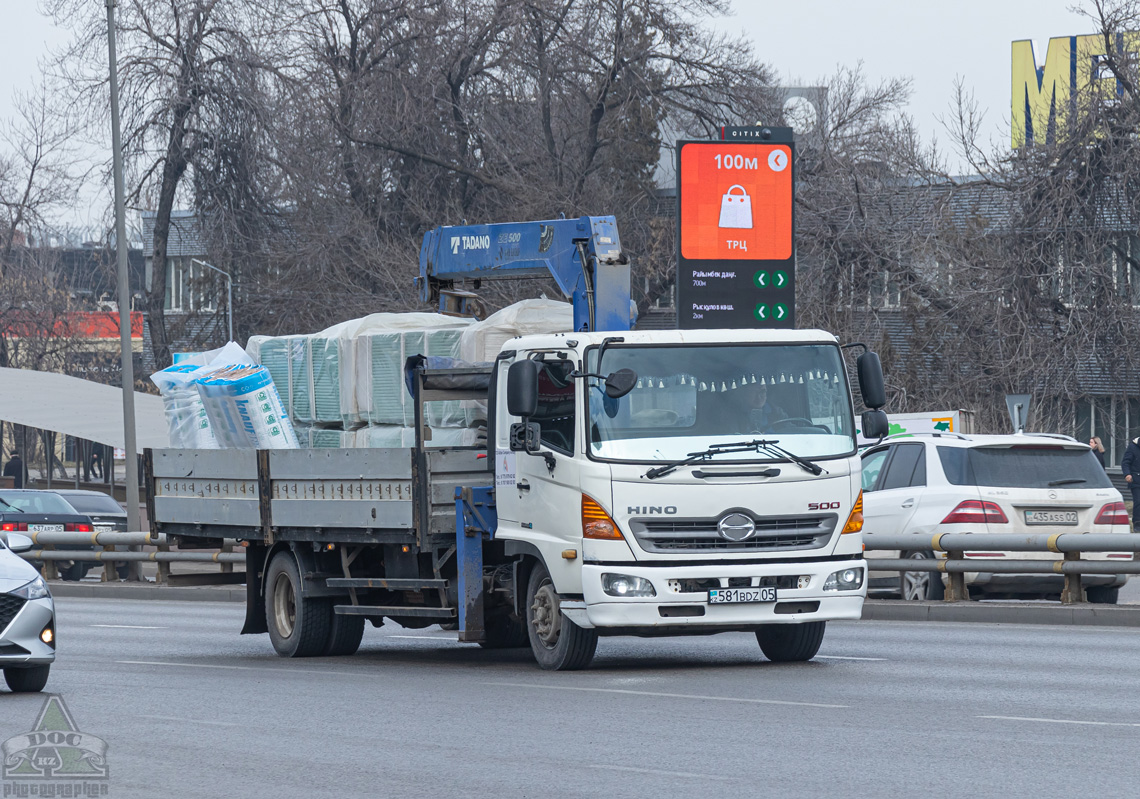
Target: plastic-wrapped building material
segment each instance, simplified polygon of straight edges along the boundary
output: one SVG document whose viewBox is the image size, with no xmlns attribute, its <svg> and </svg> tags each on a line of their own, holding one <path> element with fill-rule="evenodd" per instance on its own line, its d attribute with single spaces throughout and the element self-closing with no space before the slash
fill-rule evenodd
<svg viewBox="0 0 1140 799">
<path fill-rule="evenodd" d="M 223 448 L 246 448 L 261 449 L 298 448 L 299 442 L 283 403 L 268 370 L 264 366 L 236 365 L 215 370 L 197 380 L 198 390 L 215 434 Z"/>
<path fill-rule="evenodd" d="M 546 299 L 531 299 L 515 303 L 466 328 L 461 337 L 458 357 L 467 362 L 479 362 L 494 361 L 505 343 L 511 338 L 522 335 L 568 332 L 573 331 L 573 309 L 570 303 Z"/>
<path fill-rule="evenodd" d="M 218 449 L 219 444 L 215 436 L 192 374 L 201 368 L 191 363 L 180 363 L 155 373 L 150 377 L 160 391 L 163 400 L 171 448 Z"/>
<path fill-rule="evenodd" d="M 370 425 L 354 431 L 355 438 L 353 446 L 363 448 L 406 448 L 415 446 L 415 427 L 392 425 Z M 429 447 L 452 447 L 486 445 L 486 434 L 484 429 L 451 427 L 439 428 L 429 428 L 431 439 L 425 443 Z"/>
</svg>

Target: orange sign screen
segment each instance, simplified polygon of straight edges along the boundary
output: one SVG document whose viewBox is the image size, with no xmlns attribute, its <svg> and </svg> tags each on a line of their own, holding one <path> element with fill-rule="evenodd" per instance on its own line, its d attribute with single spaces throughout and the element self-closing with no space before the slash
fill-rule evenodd
<svg viewBox="0 0 1140 799">
<path fill-rule="evenodd" d="M 683 144 L 680 157 L 681 247 L 683 258 L 693 260 L 745 259 L 752 260 L 785 260 L 792 257 L 792 190 L 791 147 L 774 144 L 702 144 Z"/>
</svg>

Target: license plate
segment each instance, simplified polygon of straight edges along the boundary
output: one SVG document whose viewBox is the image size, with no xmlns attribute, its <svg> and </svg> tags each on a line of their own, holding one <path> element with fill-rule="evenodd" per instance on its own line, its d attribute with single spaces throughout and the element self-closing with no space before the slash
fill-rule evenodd
<svg viewBox="0 0 1140 799">
<path fill-rule="evenodd" d="M 116 527 L 112 524 L 97 524 L 93 526 L 96 532 L 97 533 L 101 533 L 114 532 Z"/>
<path fill-rule="evenodd" d="M 60 524 L 29 524 L 27 529 L 31 532 L 64 532 L 64 525 Z"/>
<path fill-rule="evenodd" d="M 775 602 L 777 598 L 777 591 L 776 587 L 714 589 L 708 591 L 708 604 L 762 602 Z"/>
<path fill-rule="evenodd" d="M 1074 525 L 1078 524 L 1078 515 L 1076 511 L 1058 511 L 1036 510 L 1028 510 L 1024 512 L 1025 514 L 1025 521 L 1027 525 Z"/>
</svg>

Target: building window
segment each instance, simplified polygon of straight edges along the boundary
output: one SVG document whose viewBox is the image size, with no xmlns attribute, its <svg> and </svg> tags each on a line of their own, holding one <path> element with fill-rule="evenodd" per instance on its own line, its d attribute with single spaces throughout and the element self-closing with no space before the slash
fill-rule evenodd
<svg viewBox="0 0 1140 799">
<path fill-rule="evenodd" d="M 214 272 L 193 261 L 192 257 L 168 257 L 167 265 L 166 310 L 177 312 L 203 311 L 210 312 L 217 310 L 219 285 Z"/>
</svg>

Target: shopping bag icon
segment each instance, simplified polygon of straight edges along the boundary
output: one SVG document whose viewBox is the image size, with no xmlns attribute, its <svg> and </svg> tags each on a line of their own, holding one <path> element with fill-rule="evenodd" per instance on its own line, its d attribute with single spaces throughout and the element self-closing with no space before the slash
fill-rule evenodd
<svg viewBox="0 0 1140 799">
<path fill-rule="evenodd" d="M 718 227 L 723 228 L 751 229 L 753 227 L 751 199 L 743 187 L 739 185 L 732 185 L 723 196 Z M 740 190 L 740 195 L 732 194 L 736 189 Z"/>
</svg>

